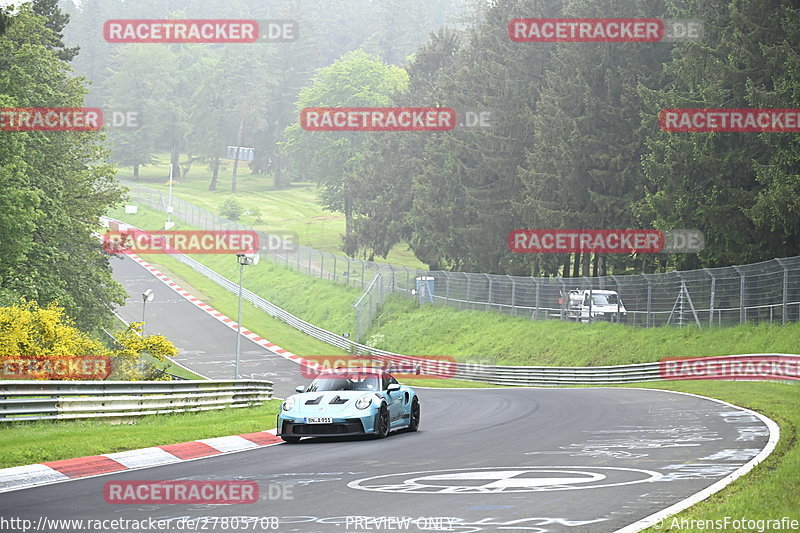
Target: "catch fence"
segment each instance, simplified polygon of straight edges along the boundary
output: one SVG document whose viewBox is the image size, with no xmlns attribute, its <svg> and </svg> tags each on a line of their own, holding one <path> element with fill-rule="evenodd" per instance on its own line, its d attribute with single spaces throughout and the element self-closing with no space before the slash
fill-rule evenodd
<svg viewBox="0 0 800 533">
<path fill-rule="evenodd" d="M 568 291 L 573 290 L 617 290 L 625 312 L 624 321 L 629 325 L 647 327 L 670 325 L 729 326 L 752 322 L 786 323 L 800 320 L 800 256 L 773 260 L 746 265 L 652 274 L 565 278 L 559 277 L 532 277 L 441 271 L 427 271 L 354 258 L 306 247 L 283 237 L 259 232 L 262 257 L 311 276 L 363 289 L 365 294 L 354 304 L 357 343 L 380 314 L 380 308 L 389 293 L 399 293 L 416 298 L 422 303 L 452 306 L 462 310 L 494 311 L 537 320 L 564 319 L 568 317 Z M 253 230 L 248 227 L 221 217 L 182 199 L 172 197 L 172 217 L 205 230 Z M 132 185 L 130 200 L 167 213 L 169 200 L 161 191 Z"/>
</svg>

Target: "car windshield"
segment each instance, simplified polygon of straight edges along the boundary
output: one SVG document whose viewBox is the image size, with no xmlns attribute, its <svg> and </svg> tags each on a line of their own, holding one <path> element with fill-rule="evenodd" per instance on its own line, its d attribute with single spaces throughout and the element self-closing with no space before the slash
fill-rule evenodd
<svg viewBox="0 0 800 533">
<path fill-rule="evenodd" d="M 377 391 L 381 389 L 380 383 L 380 378 L 377 374 L 365 373 L 341 374 L 324 374 L 316 378 L 310 385 L 306 392 L 331 391 Z"/>
<path fill-rule="evenodd" d="M 615 294 L 593 294 L 592 300 L 594 305 L 617 305 L 618 301 L 618 296 Z"/>
</svg>

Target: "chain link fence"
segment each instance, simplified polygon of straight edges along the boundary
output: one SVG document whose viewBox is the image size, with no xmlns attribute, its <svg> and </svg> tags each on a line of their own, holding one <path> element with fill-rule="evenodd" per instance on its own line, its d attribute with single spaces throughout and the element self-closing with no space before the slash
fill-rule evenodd
<svg viewBox="0 0 800 533">
<path fill-rule="evenodd" d="M 362 296 L 355 304 L 357 343 L 379 315 L 381 306 L 389 293 L 400 293 L 434 305 L 449 305 L 461 310 L 494 311 L 537 320 L 568 319 L 568 294 L 570 290 L 616 290 L 625 309 L 625 322 L 632 326 L 651 327 L 669 325 L 728 326 L 751 322 L 787 323 L 800 320 L 800 256 L 746 265 L 655 274 L 565 278 L 557 277 L 542 278 L 441 271 L 424 271 L 358 259 L 312 249 L 278 236 L 259 232 L 262 257 L 309 275 L 365 290 Z M 248 227 L 221 217 L 182 199 L 172 198 L 172 217 L 205 230 L 253 230 Z M 130 200 L 161 211 L 167 212 L 167 198 L 159 191 L 132 185 Z M 420 291 L 420 280 L 424 280 L 424 291 Z"/>
</svg>

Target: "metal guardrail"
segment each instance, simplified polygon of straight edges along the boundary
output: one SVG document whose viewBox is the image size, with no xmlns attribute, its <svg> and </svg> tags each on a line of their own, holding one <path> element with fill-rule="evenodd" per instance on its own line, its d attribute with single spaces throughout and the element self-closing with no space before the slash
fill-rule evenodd
<svg viewBox="0 0 800 533">
<path fill-rule="evenodd" d="M 273 382 L 263 380 L 236 380 L 134 381 L 58 381 L 36 380 L 9 380 L 0 382 L 0 422 L 11 422 L 31 420 L 76 419 L 141 416 L 155 414 L 209 410 L 250 406 L 262 403 L 272 398 Z"/>
</svg>

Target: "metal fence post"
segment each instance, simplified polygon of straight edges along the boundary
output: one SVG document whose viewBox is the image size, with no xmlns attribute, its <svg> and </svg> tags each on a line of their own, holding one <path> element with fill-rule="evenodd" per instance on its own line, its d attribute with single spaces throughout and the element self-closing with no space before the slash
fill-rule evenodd
<svg viewBox="0 0 800 533">
<path fill-rule="evenodd" d="M 337 273 L 337 255 L 332 253 L 333 257 L 333 281 L 335 285 L 337 282 L 336 271 Z"/>
<path fill-rule="evenodd" d="M 781 259 L 776 259 L 776 261 L 783 269 L 783 280 L 782 303 L 782 325 L 786 325 L 786 318 L 788 310 L 789 290 L 789 273 L 788 268 Z"/>
<path fill-rule="evenodd" d="M 467 280 L 467 284 L 466 301 L 467 305 L 469 306 L 471 302 L 470 291 L 470 278 L 468 274 L 464 273 L 465 276 Z M 470 309 L 470 307 L 467 308 Z"/>
<path fill-rule="evenodd" d="M 736 270 L 740 275 L 740 324 L 744 324 L 746 320 L 745 297 L 745 275 L 738 266 L 731 267 Z"/>
<path fill-rule="evenodd" d="M 713 318 L 715 309 L 716 289 L 716 278 L 710 270 L 705 268 L 703 269 L 711 278 L 711 284 L 709 306 L 709 326 L 713 326 Z"/>
<path fill-rule="evenodd" d="M 492 301 L 492 295 L 493 283 L 491 277 L 487 274 L 483 273 L 486 278 L 488 282 L 488 293 L 487 304 L 486 309 L 491 309 Z"/>
<path fill-rule="evenodd" d="M 445 272 L 443 272 L 445 280 L 445 293 L 446 305 L 449 305 L 449 294 L 450 290 L 449 285 L 449 277 L 450 279 L 449 273 Z"/>
<path fill-rule="evenodd" d="M 651 319 L 652 291 L 652 281 L 648 278 L 646 278 L 648 288 L 647 289 L 646 317 L 646 322 L 645 327 L 650 327 Z"/>
<path fill-rule="evenodd" d="M 538 315 L 540 304 L 540 284 L 538 278 L 532 278 L 534 282 L 535 286 L 535 302 L 534 319 L 538 321 Z"/>
<path fill-rule="evenodd" d="M 507 275 L 507 276 L 511 283 L 511 305 L 512 315 L 516 316 L 515 300 L 516 294 L 516 284 L 514 278 L 509 275 Z"/>
</svg>

